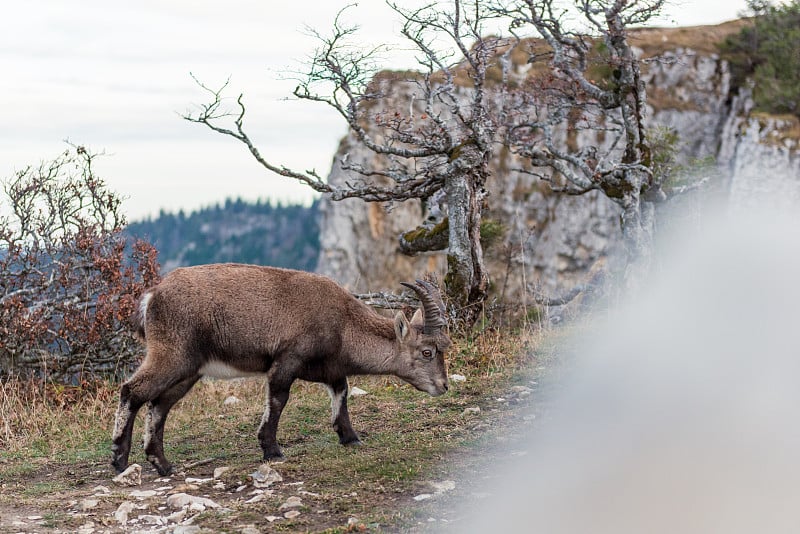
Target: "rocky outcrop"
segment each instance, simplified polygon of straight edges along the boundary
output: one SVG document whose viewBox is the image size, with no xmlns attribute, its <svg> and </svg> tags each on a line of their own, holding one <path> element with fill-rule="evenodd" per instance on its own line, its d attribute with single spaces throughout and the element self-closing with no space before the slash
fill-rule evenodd
<svg viewBox="0 0 800 534">
<path fill-rule="evenodd" d="M 772 117 L 759 114 L 751 114 L 744 116 L 736 116 L 732 123 L 732 130 L 729 139 L 732 154 L 729 160 L 730 184 L 730 205 L 737 209 L 747 209 L 768 202 L 775 208 L 797 206 L 800 200 L 800 126 L 800 120 L 796 117 Z"/>
<path fill-rule="evenodd" d="M 726 179 L 724 187 L 734 203 L 757 201 L 760 190 L 784 190 L 787 201 L 800 198 L 800 161 L 797 143 L 799 128 L 797 119 L 766 117 L 751 113 L 749 96 L 732 94 L 728 65 L 713 50 L 684 46 L 686 29 L 642 31 L 640 54 L 644 57 L 660 57 L 647 62 L 646 71 L 651 125 L 669 127 L 680 134 L 680 163 L 714 157 Z M 484 217 L 502 229 L 502 238 L 485 250 L 494 295 L 524 303 L 531 295 L 524 289 L 533 286 L 550 295 L 563 292 L 584 279 L 588 270 L 597 262 L 606 258 L 613 261 L 620 246 L 619 208 L 596 191 L 579 197 L 553 194 L 547 184 L 516 170 L 523 165 L 514 156 L 500 146 L 493 159 L 492 175 L 486 186 L 490 193 Z M 334 202 L 323 199 L 321 209 L 321 251 L 318 270 L 358 292 L 398 288 L 399 281 L 410 280 L 430 271 L 443 275 L 446 270 L 445 254 L 430 254 L 411 257 L 398 253 L 398 236 L 419 224 L 425 213 L 420 201 L 391 204 L 366 203 L 356 199 Z M 349 177 L 340 167 L 341 158 L 376 165 L 375 155 L 359 146 L 351 136 L 342 141 L 328 180 L 341 185 Z M 578 132 L 577 145 L 602 146 L 606 141 L 589 132 Z M 385 106 L 396 107 L 411 91 L 402 81 L 395 81 L 394 100 Z M 712 33 L 728 31 L 721 27 L 692 29 Z"/>
</svg>

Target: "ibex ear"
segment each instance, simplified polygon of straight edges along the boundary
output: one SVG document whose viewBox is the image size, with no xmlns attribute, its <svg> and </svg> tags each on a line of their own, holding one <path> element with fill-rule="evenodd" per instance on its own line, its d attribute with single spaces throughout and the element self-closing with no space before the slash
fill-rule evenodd
<svg viewBox="0 0 800 534">
<path fill-rule="evenodd" d="M 421 327 L 424 325 L 424 320 L 422 308 L 418 308 L 412 317 L 411 322 L 412 325 L 417 325 Z"/>
<path fill-rule="evenodd" d="M 411 328 L 409 323 L 404 313 L 401 311 L 396 314 L 394 326 L 397 339 L 401 341 L 405 340 L 408 336 Z"/>
</svg>

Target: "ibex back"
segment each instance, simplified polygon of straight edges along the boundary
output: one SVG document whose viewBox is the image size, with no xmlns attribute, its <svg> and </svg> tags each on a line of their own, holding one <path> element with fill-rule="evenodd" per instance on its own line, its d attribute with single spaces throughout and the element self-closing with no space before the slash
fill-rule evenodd
<svg viewBox="0 0 800 534">
<path fill-rule="evenodd" d="M 361 443 L 351 425 L 347 409 L 347 376 L 363 374 L 393 374 L 433 396 L 448 391 L 445 354 L 451 343 L 445 331 L 444 306 L 436 288 L 430 283 L 403 284 L 415 291 L 423 305 L 409 322 L 402 312 L 393 319 L 384 318 L 327 277 L 293 270 L 237 264 L 219 264 L 176 269 L 143 295 L 135 321 L 137 333 L 146 343 L 146 357 L 134 375 L 122 385 L 113 438 L 112 465 L 119 472 L 127 468 L 134 420 L 141 405 L 148 403 L 143 445 L 148 459 L 162 476 L 173 469 L 163 452 L 163 429 L 168 412 L 202 376 L 225 378 L 265 374 L 268 388 L 266 406 L 257 435 L 266 460 L 283 457 L 276 439 L 277 424 L 295 379 L 325 383 L 332 399 L 332 423 L 342 445 Z"/>
</svg>

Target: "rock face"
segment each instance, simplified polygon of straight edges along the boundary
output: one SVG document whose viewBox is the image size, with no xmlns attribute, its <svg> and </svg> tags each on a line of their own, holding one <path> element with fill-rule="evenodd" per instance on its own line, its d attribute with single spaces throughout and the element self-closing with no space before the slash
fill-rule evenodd
<svg viewBox="0 0 800 534">
<path fill-rule="evenodd" d="M 678 30 L 647 30 L 665 44 L 659 50 L 662 60 L 648 62 L 646 73 L 651 125 L 668 127 L 679 133 L 681 164 L 704 158 L 714 158 L 726 179 L 723 186 L 732 203 L 743 204 L 757 200 L 761 190 L 784 191 L 787 202 L 800 199 L 800 160 L 797 141 L 800 128 L 796 119 L 766 117 L 750 113 L 751 102 L 747 94 L 732 95 L 728 65 L 710 50 L 697 51 L 680 45 L 670 49 L 670 41 L 682 42 Z M 522 303 L 531 298 L 524 288 L 536 285 L 544 294 L 560 294 L 585 278 L 588 270 L 599 260 L 616 257 L 621 238 L 618 207 L 596 191 L 577 197 L 551 193 L 547 184 L 514 170 L 522 165 L 506 150 L 498 146 L 487 188 L 490 194 L 483 217 L 500 223 L 503 237 L 485 250 L 494 295 Z M 399 282 L 413 279 L 430 270 L 443 276 L 447 268 L 444 253 L 408 257 L 398 252 L 398 235 L 415 227 L 424 219 L 423 207 L 418 200 L 388 205 L 352 199 L 336 202 L 323 198 L 320 209 L 321 251 L 317 270 L 355 291 L 398 290 Z M 339 166 L 343 157 L 374 166 L 381 162 L 350 135 L 341 142 L 328 180 L 339 185 L 351 178 Z M 394 108 L 408 101 L 412 89 L 406 81 L 394 81 L 390 93 L 394 100 L 383 106 Z M 591 132 L 578 132 L 578 146 L 605 144 Z"/>
<path fill-rule="evenodd" d="M 752 113 L 748 116 L 736 116 L 732 123 L 731 137 L 737 141 L 731 143 L 732 156 L 729 161 L 730 179 L 730 200 L 732 207 L 744 209 L 763 203 L 767 194 L 772 205 L 777 201 L 784 207 L 797 206 L 800 199 L 800 144 L 797 139 L 800 128 L 800 121 L 795 117 L 772 117 Z"/>
</svg>

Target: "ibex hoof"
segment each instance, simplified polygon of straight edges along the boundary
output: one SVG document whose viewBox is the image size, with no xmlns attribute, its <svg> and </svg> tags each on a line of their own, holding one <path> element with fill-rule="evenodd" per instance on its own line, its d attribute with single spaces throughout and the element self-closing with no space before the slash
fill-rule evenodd
<svg viewBox="0 0 800 534">
<path fill-rule="evenodd" d="M 363 444 L 357 437 L 347 441 L 340 441 L 341 444 L 345 446 L 352 446 L 356 447 L 364 445 Z"/>
<path fill-rule="evenodd" d="M 269 462 L 282 462 L 286 460 L 285 456 L 280 452 L 273 452 L 269 453 L 265 453 L 263 459 Z"/>
<path fill-rule="evenodd" d="M 173 466 L 169 464 L 165 465 L 166 466 L 161 466 L 154 464 L 154 466 L 160 476 L 165 476 L 170 475 L 173 471 Z"/>
<path fill-rule="evenodd" d="M 116 474 L 120 474 L 121 473 L 128 467 L 128 463 L 120 461 L 121 460 L 114 459 L 111 463 L 112 467 L 113 467 Z"/>
</svg>

